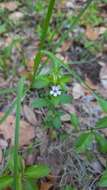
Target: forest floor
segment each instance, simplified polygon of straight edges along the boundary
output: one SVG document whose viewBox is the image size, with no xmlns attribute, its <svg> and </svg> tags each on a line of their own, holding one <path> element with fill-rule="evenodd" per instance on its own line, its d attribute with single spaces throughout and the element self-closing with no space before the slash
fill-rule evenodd
<svg viewBox="0 0 107 190">
<path fill-rule="evenodd" d="M 69 62 L 72 70 L 73 68 L 79 77 L 87 84 L 89 88 L 82 84 L 76 78 L 72 77 L 67 88 L 68 88 L 68 93 L 72 98 L 72 103 L 61 105 L 60 110 L 64 112 L 61 118 L 61 128 L 55 129 L 51 127 L 47 130 L 43 125 L 43 119 L 46 114 L 46 109 L 32 109 L 32 101 L 38 97 L 38 93 L 37 89 L 28 92 L 22 104 L 21 118 L 20 145 L 20 150 L 26 165 L 32 165 L 36 163 L 43 163 L 48 164 L 51 169 L 51 175 L 39 181 L 40 190 L 63 190 L 64 187 L 69 184 L 75 187 L 79 190 L 101 190 L 102 188 L 97 187 L 97 182 L 101 175 L 102 171 L 106 168 L 107 154 L 98 151 L 96 143 L 94 142 L 85 154 L 78 154 L 73 147 L 74 142 L 78 137 L 78 133 L 72 132 L 73 128 L 70 119 L 71 112 L 76 113 L 79 119 L 79 126 L 81 131 L 88 130 L 94 128 L 97 121 L 102 117 L 106 115 L 96 100 L 94 93 L 97 93 L 106 99 L 107 97 L 107 3 L 99 1 L 96 6 L 93 2 L 92 5 L 84 14 L 76 25 L 73 31 L 71 30 L 72 20 L 77 13 L 85 6 L 86 0 L 74 1 L 67 0 L 60 3 L 56 2 L 56 6 L 54 10 L 53 17 L 49 29 L 45 45 L 45 49 L 52 52 L 64 62 Z M 0 1 L 0 116 L 2 117 L 5 112 L 12 104 L 16 96 L 16 91 L 4 94 L 2 90 L 13 89 L 17 87 L 17 83 L 22 76 L 25 76 L 27 85 L 29 85 L 34 62 L 34 57 L 37 53 L 41 31 L 40 27 L 47 9 L 47 2 L 37 1 L 32 2 L 20 0 L 21 1 Z M 15 118 L 15 109 L 13 109 L 6 120 L 0 125 L 0 160 L 1 166 L 0 170 L 1 174 L 9 158 L 6 154 L 7 150 L 13 146 L 13 138 Z M 99 132 L 107 139 L 107 129 L 103 129 Z M 43 64 L 46 60 L 46 56 L 45 55 L 42 59 Z M 39 95 L 41 92 L 39 89 Z"/>
</svg>

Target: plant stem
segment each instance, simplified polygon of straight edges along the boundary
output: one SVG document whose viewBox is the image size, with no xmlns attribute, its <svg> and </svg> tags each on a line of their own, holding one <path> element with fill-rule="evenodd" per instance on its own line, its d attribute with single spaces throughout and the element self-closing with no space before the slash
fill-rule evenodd
<svg viewBox="0 0 107 190">
<path fill-rule="evenodd" d="M 18 155 L 19 139 L 19 131 L 20 123 L 21 107 L 21 99 L 23 95 L 24 80 L 23 78 L 19 81 L 17 91 L 16 107 L 16 120 L 15 133 L 14 148 L 14 190 L 19 190 L 18 187 L 18 178 L 19 174 L 18 165 Z"/>
<path fill-rule="evenodd" d="M 54 7 L 55 1 L 56 0 L 50 0 L 47 13 L 46 17 L 44 21 L 42 32 L 41 40 L 40 41 L 39 50 L 34 60 L 34 66 L 33 71 L 32 82 L 31 86 L 32 86 L 35 80 L 35 75 L 40 64 L 42 56 L 41 51 L 44 47 L 44 45 L 46 37 L 48 30 L 49 25 L 51 17 L 52 17 L 52 12 Z"/>
</svg>

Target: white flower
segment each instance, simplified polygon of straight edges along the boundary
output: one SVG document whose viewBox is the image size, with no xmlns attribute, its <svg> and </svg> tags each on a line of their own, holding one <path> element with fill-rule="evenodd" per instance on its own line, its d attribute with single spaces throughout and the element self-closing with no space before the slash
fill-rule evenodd
<svg viewBox="0 0 107 190">
<path fill-rule="evenodd" d="M 52 86 L 52 88 L 50 92 L 50 94 L 56 97 L 56 96 L 61 95 L 60 86 Z"/>
</svg>

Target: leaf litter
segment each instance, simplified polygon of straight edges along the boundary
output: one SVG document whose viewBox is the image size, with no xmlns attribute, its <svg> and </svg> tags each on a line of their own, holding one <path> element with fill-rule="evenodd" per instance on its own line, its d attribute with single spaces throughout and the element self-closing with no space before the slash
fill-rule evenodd
<svg viewBox="0 0 107 190">
<path fill-rule="evenodd" d="M 35 137 L 37 141 L 37 151 L 35 155 L 27 155 L 26 159 L 28 164 L 31 164 L 38 161 L 44 162 L 49 164 L 52 169 L 53 173 L 52 174 L 56 176 L 53 182 L 41 182 L 40 189 L 49 190 L 55 183 L 55 188 L 58 189 L 69 183 L 76 184 L 80 190 L 84 186 L 84 190 L 88 190 L 90 185 L 90 189 L 95 188 L 94 179 L 95 174 L 100 173 L 103 164 L 105 168 L 105 159 L 101 154 L 99 157 L 100 163 L 98 160 L 91 163 L 86 161 L 84 157 L 78 155 L 73 151 L 72 147 L 74 140 L 77 136 L 73 135 L 71 128 L 72 127 L 69 123 L 70 115 L 71 113 L 76 112 L 80 117 L 80 126 L 82 130 L 94 125 L 96 122 L 103 114 L 94 99 L 93 95 L 88 92 L 78 83 L 73 80 L 69 88 L 70 93 L 74 98 L 72 105 L 70 104 L 63 106 L 65 114 L 62 118 L 63 124 L 63 129 L 59 132 L 63 133 L 63 130 L 67 131 L 71 136 L 68 140 L 63 143 L 57 138 L 54 142 L 49 135 L 51 132 L 49 133 L 43 130 L 39 124 L 37 114 L 41 118 L 43 114 L 42 112 L 32 110 L 27 104 L 36 95 L 34 95 L 27 99 L 23 107 L 22 114 L 23 118 L 21 119 L 20 128 L 20 146 L 23 148 L 24 145 L 30 145 Z M 1 3 L 1 7 L 10 10 L 10 16 L 15 22 L 14 17 L 18 17 L 17 18 L 18 23 L 22 19 L 26 24 L 26 26 L 19 28 L 15 27 L 15 33 L 11 32 L 7 34 L 10 39 L 5 43 L 9 44 L 12 36 L 16 35 L 21 36 L 23 40 L 18 53 L 17 48 L 14 53 L 12 53 L 14 62 L 10 64 L 10 68 L 15 61 L 17 70 L 18 71 L 27 73 L 25 68 L 23 66 L 20 70 L 17 65 L 21 59 L 20 60 L 20 56 L 28 58 L 23 61 L 28 62 L 28 70 L 32 70 L 33 65 L 33 61 L 28 59 L 35 55 L 38 45 L 38 39 L 33 29 L 35 22 L 32 20 L 35 20 L 35 15 L 31 15 L 27 17 L 27 21 L 22 13 L 22 7 L 18 9 L 18 4 L 12 1 L 12 2 Z M 78 65 L 73 65 L 73 68 L 76 68 L 78 72 L 86 81 L 93 90 L 100 89 L 99 91 L 102 95 L 107 94 L 105 89 L 106 87 L 106 83 L 102 82 L 103 76 L 107 76 L 102 72 L 105 72 L 105 68 L 101 68 L 98 64 L 98 60 L 95 56 L 91 54 L 84 64 Z M 59 50 L 58 55 L 64 59 L 75 61 L 79 61 L 81 57 L 81 53 L 85 50 L 81 42 L 74 42 L 71 40 L 64 43 Z M 9 115 L 7 119 L 0 127 L 0 134 L 4 136 L 0 140 L 0 161 L 2 162 L 3 157 L 1 149 L 6 149 L 8 146 L 8 139 L 11 140 L 11 145 L 13 145 L 14 133 L 15 120 L 15 116 Z M 79 27 L 75 32 L 75 36 L 81 33 L 80 31 L 84 32 L 87 39 L 91 41 L 96 41 L 105 31 L 105 27 L 97 26 L 99 27 L 94 27 L 86 26 L 82 31 Z M 19 79 L 15 75 L 15 79 L 8 83 L 3 79 L 5 83 L 2 85 L 8 87 L 16 85 L 16 81 Z M 75 8 L 75 3 L 67 2 L 63 2 L 63 6 L 70 10 Z M 91 63 L 90 59 L 93 57 L 96 58 Z M 102 131 L 106 137 L 107 132 Z M 79 5 L 84 3 L 80 0 Z M 0 115 L 1 116 L 5 113 L 1 112 Z M 97 73 L 95 77 L 95 72 Z M 97 156 L 93 153 L 95 157 Z M 89 175 L 90 179 L 88 181 Z M 85 64 L 88 63 L 88 66 Z"/>
</svg>

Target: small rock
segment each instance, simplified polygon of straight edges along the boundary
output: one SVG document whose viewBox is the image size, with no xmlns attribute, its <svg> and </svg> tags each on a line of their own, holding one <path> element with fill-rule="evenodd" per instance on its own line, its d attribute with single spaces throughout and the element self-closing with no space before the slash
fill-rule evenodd
<svg viewBox="0 0 107 190">
<path fill-rule="evenodd" d="M 9 18 L 14 22 L 16 23 L 18 21 L 24 17 L 24 14 L 21 12 L 17 12 L 19 11 L 15 12 L 11 14 L 10 14 Z"/>
</svg>

